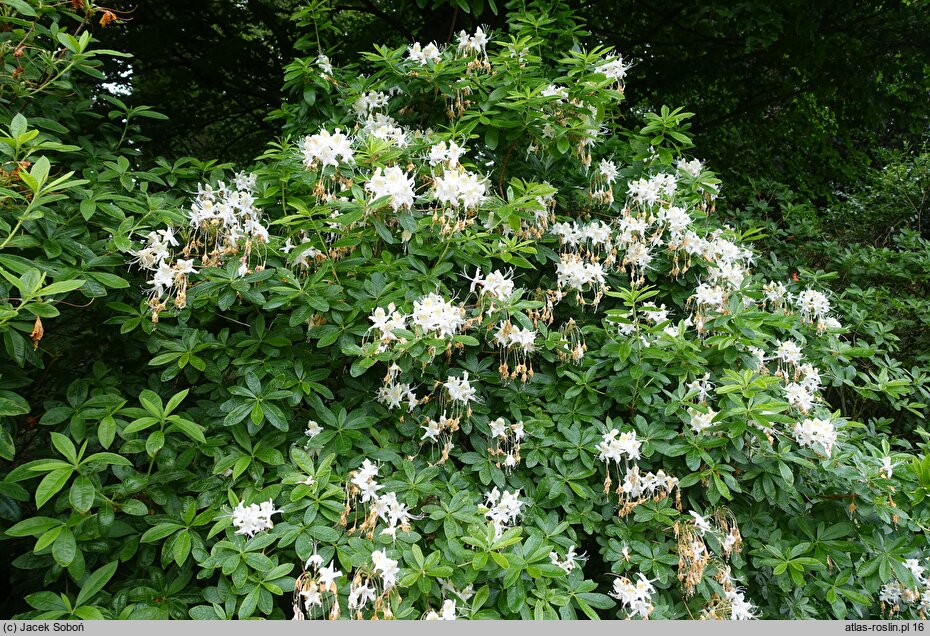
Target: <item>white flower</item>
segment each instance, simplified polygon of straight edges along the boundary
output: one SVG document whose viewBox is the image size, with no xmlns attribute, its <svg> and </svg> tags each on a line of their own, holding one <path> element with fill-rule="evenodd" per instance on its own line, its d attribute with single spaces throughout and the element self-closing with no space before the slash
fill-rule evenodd
<svg viewBox="0 0 930 636">
<path fill-rule="evenodd" d="M 385 169 L 378 167 L 375 173 L 364 187 L 373 193 L 373 201 L 388 196 L 390 197 L 390 205 L 395 212 L 401 208 L 410 208 L 414 201 L 414 180 L 397 166 L 392 166 Z"/>
<path fill-rule="evenodd" d="M 367 606 L 368 603 L 375 600 L 376 596 L 376 590 L 366 582 L 363 584 L 356 585 L 355 583 L 350 584 L 350 588 L 348 598 L 348 605 L 349 609 L 361 609 Z"/>
<path fill-rule="evenodd" d="M 794 437 L 799 444 L 803 446 L 813 447 L 818 444 L 827 456 L 831 457 L 832 449 L 837 439 L 837 432 L 831 419 L 814 418 L 812 419 L 806 419 L 796 424 L 793 430 Z"/>
<path fill-rule="evenodd" d="M 506 421 L 502 418 L 498 418 L 489 422 L 492 437 L 505 437 L 507 429 Z"/>
<path fill-rule="evenodd" d="M 599 173 L 605 180 L 607 184 L 612 184 L 616 179 L 618 175 L 618 171 L 615 162 L 605 159 L 599 163 Z"/>
<path fill-rule="evenodd" d="M 177 276 L 189 274 L 196 273 L 196 271 L 193 265 L 194 261 L 193 259 L 178 259 L 174 266 L 174 271 Z"/>
<path fill-rule="evenodd" d="M 536 330 L 512 328 L 508 337 L 508 346 L 518 348 L 524 352 L 529 353 L 535 351 L 535 340 L 538 332 Z"/>
<path fill-rule="evenodd" d="M 558 101 L 568 97 L 568 92 L 566 88 L 555 84 L 550 84 L 544 88 L 540 95 L 543 97 L 556 97 L 560 99 Z"/>
<path fill-rule="evenodd" d="M 450 141 L 447 147 L 445 140 L 440 142 L 430 147 L 429 162 L 431 166 L 435 166 L 446 161 L 450 168 L 454 168 L 458 165 L 460 157 L 464 154 L 464 149 L 457 145 L 454 141 Z"/>
<path fill-rule="evenodd" d="M 460 402 L 467 405 L 469 402 L 476 401 L 476 390 L 471 384 L 469 380 L 469 374 L 466 370 L 460 378 L 449 376 L 444 385 L 448 393 L 450 399 L 455 402 Z"/>
<path fill-rule="evenodd" d="M 612 56 L 605 59 L 605 61 L 595 68 L 597 72 L 605 75 L 609 79 L 619 84 L 624 80 L 628 69 L 630 68 L 630 64 L 624 64 L 623 60 L 621 56 Z"/>
<path fill-rule="evenodd" d="M 519 499 L 520 489 L 511 492 L 506 490 L 501 494 L 496 487 L 491 492 L 486 494 L 486 510 L 484 514 L 492 523 L 498 538 L 503 532 L 504 528 L 509 527 L 516 519 L 520 514 L 523 504 Z"/>
<path fill-rule="evenodd" d="M 271 499 L 261 504 L 252 504 L 246 508 L 240 501 L 232 513 L 232 523 L 237 529 L 235 534 L 242 534 L 251 537 L 262 531 L 273 528 L 272 515 L 282 511 L 274 509 L 273 503 Z"/>
<path fill-rule="evenodd" d="M 343 573 L 335 569 L 332 565 L 325 566 L 319 570 L 319 585 L 325 590 L 333 591 L 333 592 L 337 591 L 335 580 L 341 577 Z"/>
<path fill-rule="evenodd" d="M 711 527 L 706 519 L 694 511 L 690 511 L 690 513 L 693 518 L 695 527 L 699 532 L 703 536 L 706 532 L 711 530 Z"/>
<path fill-rule="evenodd" d="M 306 430 L 305 435 L 312 439 L 322 432 L 322 428 L 319 423 L 312 419 L 308 421 Z"/>
<path fill-rule="evenodd" d="M 514 290 L 514 284 L 511 278 L 507 278 L 500 270 L 496 270 L 489 274 L 483 279 L 477 281 L 482 287 L 484 293 L 493 297 L 501 301 L 508 301 Z"/>
<path fill-rule="evenodd" d="M 613 461 L 619 464 L 623 460 L 625 456 L 631 460 L 638 460 L 640 456 L 641 441 L 637 440 L 635 431 L 626 432 L 620 435 L 617 429 L 613 429 L 609 432 L 604 434 L 602 441 L 596 446 L 599 453 L 599 460 L 606 462 Z"/>
<path fill-rule="evenodd" d="M 802 353 L 801 349 L 795 341 L 791 340 L 786 340 L 788 341 L 779 342 L 775 354 L 775 358 L 787 364 L 795 366 L 800 365 Z"/>
<path fill-rule="evenodd" d="M 310 569 L 311 567 L 315 569 L 319 569 L 322 565 L 323 561 L 322 557 L 316 553 L 313 553 L 308 559 L 305 564 L 305 569 Z"/>
<path fill-rule="evenodd" d="M 338 127 L 332 135 L 325 129 L 314 135 L 305 137 L 303 144 L 303 154 L 305 166 L 309 167 L 319 162 L 323 168 L 330 165 L 337 167 L 341 161 L 345 163 L 353 163 L 353 155 L 350 139 L 340 132 Z"/>
<path fill-rule="evenodd" d="M 693 159 L 689 161 L 685 161 L 684 159 L 679 159 L 676 163 L 676 167 L 683 172 L 693 177 L 699 177 L 703 169 L 703 166 L 701 161 L 697 159 Z"/>
<path fill-rule="evenodd" d="M 688 413 L 691 419 L 690 422 L 692 429 L 697 433 L 699 433 L 712 426 L 713 426 L 713 419 L 718 413 L 712 409 L 707 408 L 706 412 L 699 411 L 693 408 L 689 408 Z"/>
<path fill-rule="evenodd" d="M 730 616 L 730 620 L 750 620 L 755 618 L 754 609 L 753 605 L 744 598 L 744 593 L 736 590 L 727 590 L 726 595 L 727 599 L 730 603 L 731 612 Z"/>
<path fill-rule="evenodd" d="M 458 49 L 460 53 L 469 54 L 485 54 L 485 48 L 490 39 L 479 26 L 473 35 L 469 36 L 464 30 L 460 31 L 458 35 Z"/>
<path fill-rule="evenodd" d="M 454 336 L 465 323 L 465 310 L 447 301 L 437 294 L 432 293 L 415 302 L 410 318 L 412 323 L 422 329 L 427 334 L 441 338 Z"/>
<path fill-rule="evenodd" d="M 316 59 L 316 63 L 318 67 L 324 73 L 328 75 L 333 75 L 333 68 L 331 64 L 330 60 L 327 55 L 320 54 Z"/>
<path fill-rule="evenodd" d="M 396 581 L 396 576 L 399 574 L 398 561 L 387 557 L 386 552 L 382 550 L 375 550 L 371 556 L 375 571 L 381 575 L 382 581 L 385 589 L 392 587 Z"/>
<path fill-rule="evenodd" d="M 644 619 L 648 618 L 653 608 L 651 598 L 655 590 L 650 581 L 639 572 L 639 580 L 635 584 L 624 576 L 614 580 L 613 589 L 608 595 L 621 601 L 622 605 L 630 612 L 630 616 L 639 616 Z"/>
<path fill-rule="evenodd" d="M 430 43 L 422 48 L 419 42 L 416 42 L 408 48 L 408 59 L 419 63 L 422 65 L 426 65 L 428 61 L 436 63 L 441 59 L 439 51 L 435 43 Z"/>
<path fill-rule="evenodd" d="M 427 422 L 427 424 L 421 427 L 425 431 L 420 441 L 423 441 L 428 439 L 433 442 L 438 442 L 438 436 L 443 432 L 439 422 L 431 418 Z"/>
<path fill-rule="evenodd" d="M 796 299 L 796 303 L 799 311 L 803 319 L 808 322 L 814 322 L 826 316 L 830 310 L 830 302 L 823 293 L 809 289 L 799 293 Z"/>
<path fill-rule="evenodd" d="M 383 342 L 389 342 L 399 340 L 392 332 L 396 329 L 404 329 L 406 326 L 406 316 L 397 311 L 394 303 L 390 303 L 386 309 L 379 307 L 375 309 L 369 317 L 369 319 L 372 324 L 370 330 L 376 330 L 380 331 L 380 337 Z"/>
<path fill-rule="evenodd" d="M 484 202 L 486 189 L 484 181 L 475 174 L 460 170 L 450 170 L 446 169 L 441 177 L 434 177 L 434 196 L 440 203 L 471 210 Z"/>
</svg>

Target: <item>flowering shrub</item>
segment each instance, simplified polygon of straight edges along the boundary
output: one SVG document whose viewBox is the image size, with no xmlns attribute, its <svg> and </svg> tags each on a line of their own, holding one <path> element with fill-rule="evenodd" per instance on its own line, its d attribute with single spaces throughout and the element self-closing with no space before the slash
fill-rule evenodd
<svg viewBox="0 0 930 636">
<path fill-rule="evenodd" d="M 508 33 L 462 32 L 453 45 L 419 44 L 367 54 L 368 77 L 321 57 L 295 63 L 326 120 L 270 148 L 251 170 L 204 182 L 184 207 L 133 218 L 132 243 L 121 250 L 140 283 L 135 303 L 113 303 L 114 323 L 154 371 L 117 379 L 105 368 L 72 383 L 65 400 L 48 400 L 41 423 L 53 427 L 51 449 L 6 473 L 5 491 L 24 511 L 4 532 L 20 548 L 15 567 L 44 570 L 49 591 L 27 595 L 31 616 L 354 618 L 722 618 L 923 615 L 929 465 L 892 440 L 845 416 L 823 400 L 826 361 L 850 352 L 826 294 L 754 275 L 754 254 L 744 236 L 715 217 L 719 182 L 688 150 L 687 113 L 662 108 L 635 131 L 619 128 L 629 62 L 613 51 L 572 47 L 575 32 L 547 23 L 540 7 L 511 14 Z M 70 579 L 83 588 L 76 598 L 66 595 Z"/>
</svg>

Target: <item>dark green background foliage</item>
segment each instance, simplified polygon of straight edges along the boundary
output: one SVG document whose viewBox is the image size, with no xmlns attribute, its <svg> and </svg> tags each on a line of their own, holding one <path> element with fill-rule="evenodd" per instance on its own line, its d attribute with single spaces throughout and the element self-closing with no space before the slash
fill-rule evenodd
<svg viewBox="0 0 930 636">
<path fill-rule="evenodd" d="M 418 618 L 442 599 L 438 577 L 478 592 L 460 611 L 470 617 L 624 617 L 608 592 L 615 575 L 647 574 L 657 588 L 655 619 L 695 616 L 723 593 L 709 575 L 690 598 L 680 593 L 673 526 L 689 523 L 688 511 L 728 510 L 741 529 L 744 549 L 729 561 L 747 596 L 765 617 L 878 617 L 880 589 L 891 581 L 917 585 L 903 562 L 926 555 L 930 381 L 928 80 L 930 9 L 928 2 L 494 2 L 481 0 L 164 2 L 139 4 L 0 0 L 0 415 L 0 525 L 9 589 L 0 616 L 178 618 L 289 617 L 293 581 L 315 548 L 345 571 L 365 567 L 377 547 L 401 561 L 399 617 Z M 357 225 L 368 213 L 360 183 L 345 185 L 347 202 L 322 204 L 314 188 L 324 177 L 301 164 L 298 147 L 307 133 L 356 126 L 349 104 L 366 90 L 404 88 L 388 109 L 403 124 L 469 139 L 468 169 L 487 174 L 491 209 L 519 228 L 554 184 L 558 219 L 615 217 L 628 181 L 669 169 L 682 153 L 704 159 L 709 170 L 680 196 L 696 209 L 722 178 L 722 196 L 695 221 L 703 233 L 730 224 L 724 236 L 753 246 L 758 277 L 741 292 L 757 299 L 762 279 L 827 292 L 845 335 L 816 334 L 796 318 L 732 304 L 706 343 L 689 336 L 663 348 L 621 339 L 604 318 L 641 310 L 646 300 L 669 305 L 674 321 L 686 317 L 699 266 L 678 280 L 657 269 L 639 291 L 618 276 L 598 312 L 563 300 L 555 324 L 574 318 L 589 349 L 577 366 L 559 362 L 557 327 L 541 335 L 534 379 L 525 385 L 498 380 L 496 350 L 463 335 L 453 356 L 432 358 L 425 340 L 400 359 L 405 374 L 422 373 L 424 382 L 468 370 L 485 398 L 459 432 L 451 461 L 428 467 L 417 423 L 372 401 L 391 357 L 364 343 L 372 310 L 394 301 L 405 310 L 427 292 L 466 296 L 463 268 L 514 269 L 526 294 L 510 308 L 517 323 L 538 306 L 534 290 L 553 286 L 556 240 L 495 242 L 478 226 L 452 238 L 438 236 L 426 216 Z M 186 224 L 185 211 L 199 184 L 231 180 L 234 168 L 255 170 L 257 197 L 275 237 L 263 267 L 239 277 L 236 262 L 201 269 L 184 308 L 166 310 L 156 325 L 144 300 L 147 276 L 127 263 L 147 231 Z M 744 350 L 795 337 L 824 375 L 824 407 L 843 425 L 831 459 L 783 438 L 769 444 L 757 426 L 790 424 L 774 378 L 752 374 Z M 672 496 L 619 517 L 594 446 L 611 427 L 636 431 L 643 442 L 643 469 L 668 471 L 682 480 L 680 511 Z M 619 202 L 601 209 L 586 197 L 591 175 L 580 168 L 574 144 L 584 137 L 583 117 L 568 117 L 552 143 L 541 134 L 550 102 L 539 91 L 554 81 L 595 104 L 608 132 L 595 156 L 619 160 Z M 381 463 L 380 479 L 422 517 L 397 539 L 348 537 L 340 525 L 346 477 L 365 457 Z M 458 58 L 429 77 L 408 73 L 407 43 L 453 42 L 455 32 L 484 24 L 500 41 L 524 37 L 534 56 L 523 70 L 495 59 L 499 72 L 468 74 Z M 336 207 L 340 234 L 328 247 L 350 255 L 299 275 L 280 247 L 284 237 L 323 237 Z M 528 503 L 519 528 L 495 539 L 477 505 L 493 486 L 517 489 Z M 498 416 L 527 422 L 520 467 L 506 475 L 487 453 L 488 422 Z M 706 372 L 717 382 L 718 425 L 707 436 L 692 435 L 686 413 L 694 399 L 682 385 Z M 247 541 L 230 527 L 230 508 L 271 498 L 280 510 L 273 530 Z M 610 46 L 633 62 L 622 101 L 588 68 L 604 50 Z M 357 153 L 366 171 L 414 156 L 376 146 Z M 569 576 L 548 559 L 574 545 L 588 556 Z M 474 93 L 452 123 L 444 108 L 465 84 Z M 325 79 L 314 61 L 321 52 L 332 58 L 336 78 Z M 325 432 L 307 441 L 307 419 L 318 420 Z M 885 457 L 895 465 L 893 481 L 879 471 Z"/>
</svg>

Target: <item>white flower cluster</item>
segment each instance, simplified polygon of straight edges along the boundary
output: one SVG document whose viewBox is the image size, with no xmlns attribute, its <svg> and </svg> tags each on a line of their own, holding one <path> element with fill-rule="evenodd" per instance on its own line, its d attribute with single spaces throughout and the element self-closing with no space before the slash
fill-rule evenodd
<svg viewBox="0 0 930 636">
<path fill-rule="evenodd" d="M 576 554 L 574 545 L 571 545 L 564 559 L 561 559 L 556 551 L 550 552 L 550 560 L 552 564 L 564 570 L 568 575 L 572 572 L 576 566 L 576 561 L 583 559 L 585 555 L 580 555 Z"/>
<path fill-rule="evenodd" d="M 445 141 L 440 141 L 430 147 L 429 160 L 430 167 L 445 163 L 450 168 L 455 168 L 459 163 L 460 158 L 464 154 L 465 150 L 453 141 L 449 141 L 448 146 Z"/>
<path fill-rule="evenodd" d="M 325 74 L 331 76 L 333 75 L 333 69 L 330 58 L 323 54 L 319 54 L 316 59 L 316 63 L 318 68 Z"/>
<path fill-rule="evenodd" d="M 540 95 L 543 97 L 556 97 L 560 101 L 568 98 L 568 91 L 565 87 L 554 84 L 549 84 L 541 91 Z"/>
<path fill-rule="evenodd" d="M 419 401 L 410 384 L 395 381 L 396 374 L 389 374 L 389 380 L 379 388 L 376 397 L 377 401 L 392 410 L 399 408 L 405 402 L 409 413 L 418 405 Z"/>
<path fill-rule="evenodd" d="M 147 235 L 145 246 L 132 253 L 137 263 L 143 268 L 153 273 L 153 278 L 147 282 L 152 286 L 153 299 L 160 299 L 166 292 L 170 293 L 174 289 L 181 290 L 187 288 L 187 275 L 196 272 L 194 265 L 194 259 L 174 259 L 171 248 L 178 246 L 178 242 L 171 227 L 151 232 Z"/>
<path fill-rule="evenodd" d="M 455 424 L 453 420 L 449 418 L 444 412 L 438 419 L 429 418 L 424 426 L 421 427 L 424 431 L 421 441 L 429 440 L 434 443 L 440 442 L 439 436 L 445 431 L 455 428 Z"/>
<path fill-rule="evenodd" d="M 503 464 L 506 470 L 510 470 L 520 462 L 520 445 L 525 436 L 524 424 L 522 420 L 509 425 L 504 418 L 500 417 L 488 422 L 492 439 L 496 442 L 496 448 L 489 448 L 489 454 L 498 458 L 504 457 Z M 500 462 L 496 465 L 500 466 Z"/>
<path fill-rule="evenodd" d="M 829 316 L 831 305 L 826 295 L 821 292 L 811 289 L 803 290 L 793 297 L 788 291 L 787 287 L 781 281 L 769 281 L 763 288 L 765 302 L 775 311 L 783 310 L 793 305 L 804 323 L 815 326 L 818 334 L 831 329 L 841 329 L 841 324 L 835 317 Z"/>
<path fill-rule="evenodd" d="M 486 199 L 486 186 L 485 181 L 475 174 L 464 170 L 455 170 L 445 169 L 442 176 L 434 177 L 434 198 L 442 204 L 463 208 L 467 210 L 478 208 Z"/>
<path fill-rule="evenodd" d="M 399 148 L 405 148 L 408 144 L 408 132 L 391 117 L 382 113 L 377 113 L 368 116 L 362 123 L 361 135 L 384 141 Z"/>
<path fill-rule="evenodd" d="M 481 294 L 492 297 L 500 301 L 506 302 L 510 299 L 514 291 L 514 284 L 512 278 L 512 272 L 505 274 L 498 269 L 482 277 L 480 270 L 476 270 L 475 276 L 471 280 L 470 293 L 473 293 L 477 287 L 481 286 Z"/>
<path fill-rule="evenodd" d="M 593 289 L 598 290 L 598 298 L 601 291 L 606 284 L 605 277 L 605 271 L 603 265 L 597 262 L 587 262 L 574 253 L 564 253 L 560 255 L 560 260 L 556 267 L 559 286 L 580 292 L 584 290 L 586 286 L 591 285 Z"/>
<path fill-rule="evenodd" d="M 500 537 L 505 529 L 513 525 L 520 514 L 524 503 L 519 499 L 520 489 L 511 492 L 506 490 L 502 493 L 495 487 L 492 491 L 486 494 L 484 515 L 491 521 L 495 530 L 496 536 Z"/>
<path fill-rule="evenodd" d="M 815 323 L 828 316 L 830 309 L 830 303 L 826 296 L 822 293 L 811 289 L 807 289 L 799 293 L 795 299 L 795 303 L 803 320 L 809 323 Z"/>
<path fill-rule="evenodd" d="M 198 228 L 205 238 L 211 239 L 215 248 L 221 250 L 237 251 L 239 241 L 244 238 L 249 238 L 260 243 L 267 243 L 269 239 L 268 230 L 261 224 L 261 210 L 255 207 L 254 191 L 256 176 L 240 174 L 236 175 L 234 188 L 228 187 L 222 180 L 215 189 L 208 185 L 201 185 L 190 209 L 189 220 L 191 228 Z M 246 273 L 240 270 L 240 275 Z"/>
<path fill-rule="evenodd" d="M 697 378 L 693 381 L 687 384 L 688 394 L 694 392 L 699 402 L 705 405 L 715 385 L 710 380 L 710 373 L 706 373 L 701 377 Z"/>
<path fill-rule="evenodd" d="M 654 608 L 652 598 L 655 591 L 651 581 L 645 577 L 642 573 L 638 573 L 638 578 L 635 583 L 626 577 L 619 577 L 614 580 L 612 591 L 607 594 L 620 601 L 624 609 L 629 613 L 628 618 L 639 617 L 643 619 L 648 619 Z"/>
<path fill-rule="evenodd" d="M 919 559 L 905 559 L 904 566 L 913 574 L 918 586 L 913 590 L 899 581 L 893 581 L 882 586 L 879 598 L 883 605 L 888 605 L 889 618 L 901 611 L 901 604 L 915 606 L 919 612 L 921 619 L 925 617 L 930 610 L 930 579 L 924 575 L 926 568 L 920 564 Z"/>
<path fill-rule="evenodd" d="M 402 208 L 410 209 L 414 202 L 414 180 L 396 165 L 386 168 L 378 167 L 373 175 L 365 185 L 366 190 L 372 192 L 373 201 L 378 200 L 384 197 L 389 197 L 391 207 L 395 212 Z"/>
<path fill-rule="evenodd" d="M 344 575 L 331 564 L 323 567 L 323 558 L 315 552 L 308 559 L 304 567 L 305 573 L 298 579 L 298 583 L 295 587 L 295 597 L 303 601 L 303 608 L 308 614 L 312 614 L 316 608 L 322 608 L 324 604 L 324 593 L 332 594 L 332 599 L 338 608 L 338 587 L 335 581 Z M 299 608 L 295 606 L 295 616 Z"/>
<path fill-rule="evenodd" d="M 469 35 L 465 30 L 460 31 L 458 35 L 458 50 L 460 54 L 469 55 L 477 55 L 482 56 L 486 55 L 486 46 L 489 42 L 489 38 L 482 28 L 478 27 L 473 35 Z"/>
<path fill-rule="evenodd" d="M 827 418 L 807 418 L 800 422 L 796 423 L 793 429 L 793 433 L 795 438 L 800 445 L 814 448 L 817 447 L 821 448 L 826 455 L 830 458 L 833 447 L 837 440 L 837 432 L 832 420 Z"/>
<path fill-rule="evenodd" d="M 232 513 L 232 522 L 236 528 L 236 534 L 241 534 L 251 537 L 260 532 L 273 528 L 272 515 L 282 511 L 275 509 L 272 500 L 259 504 L 252 504 L 246 507 L 240 501 Z"/>
<path fill-rule="evenodd" d="M 622 56 L 609 56 L 601 63 L 596 68 L 596 72 L 604 74 L 608 79 L 612 81 L 618 90 L 623 90 L 623 82 L 631 65 L 624 62 Z"/>
<path fill-rule="evenodd" d="M 356 488 L 362 499 L 362 503 L 366 503 L 378 497 L 377 491 L 383 488 L 375 479 L 379 471 L 379 467 L 366 458 L 361 467 L 350 475 L 350 483 Z"/>
<path fill-rule="evenodd" d="M 701 161 L 696 158 L 691 160 L 679 159 L 676 163 L 677 169 L 692 177 L 699 177 L 703 170 L 703 165 Z"/>
<path fill-rule="evenodd" d="M 708 407 L 704 410 L 698 410 L 692 407 L 688 407 L 688 413 L 690 417 L 690 423 L 692 430 L 696 433 L 700 433 L 713 425 L 713 419 L 717 416 L 717 412 Z"/>
<path fill-rule="evenodd" d="M 306 136 L 303 142 L 302 151 L 304 164 L 309 168 L 319 165 L 324 168 L 328 166 L 338 167 L 340 163 L 351 164 L 354 160 L 350 139 L 337 128 L 333 134 L 324 129 L 316 134 Z"/>
<path fill-rule="evenodd" d="M 598 166 L 598 173 L 601 178 L 603 178 L 607 185 L 612 184 L 617 179 L 618 171 L 616 164 L 612 160 L 602 159 Z"/>
<path fill-rule="evenodd" d="M 678 485 L 678 478 L 669 475 L 662 469 L 655 473 L 650 471 L 641 474 L 638 465 L 628 467 L 618 489 L 618 493 L 627 501 L 638 501 L 654 497 L 663 498 L 668 496 Z"/>
<path fill-rule="evenodd" d="M 924 618 L 930 611 L 930 578 L 925 575 L 927 568 L 920 564 L 920 560 L 911 558 L 904 561 L 904 567 L 910 571 L 918 586 L 912 589 L 897 579 L 884 585 L 881 589 L 879 597 L 884 609 L 888 612 L 888 617 L 892 618 L 906 606 L 910 606 L 918 610 L 920 617 Z"/>
<path fill-rule="evenodd" d="M 185 306 L 189 274 L 196 273 L 192 252 L 199 249 L 201 265 L 205 267 L 220 266 L 229 255 L 240 254 L 239 276 L 248 273 L 251 253 L 257 244 L 267 244 L 270 239 L 268 231 L 261 221 L 261 210 L 256 207 L 253 191 L 256 183 L 256 175 L 239 173 L 230 187 L 222 181 L 215 187 L 201 184 L 188 215 L 191 234 L 186 245 L 180 248 L 181 255 L 189 258 L 176 258 L 172 249 L 180 246 L 172 227 L 150 232 L 143 247 L 132 253 L 133 261 L 152 273 L 149 305 L 153 310 L 153 321 L 157 321 L 158 314 L 168 303 L 161 298 L 166 294 L 174 294 L 174 304 L 178 309 Z"/>
<path fill-rule="evenodd" d="M 428 62 L 436 63 L 441 60 L 440 50 L 433 41 L 425 46 L 421 46 L 420 42 L 416 42 L 408 48 L 408 52 L 407 59 L 426 66 Z"/>
<path fill-rule="evenodd" d="M 413 310 L 410 316 L 411 323 L 420 329 L 423 333 L 432 337 L 443 338 L 454 336 L 465 324 L 465 309 L 444 299 L 436 293 L 431 293 L 415 302 Z"/>
<path fill-rule="evenodd" d="M 409 530 L 409 522 L 412 517 L 407 505 L 398 500 L 394 491 L 377 494 L 384 487 L 375 480 L 378 475 L 379 467 L 366 458 L 361 467 L 350 474 L 349 479 L 350 494 L 354 497 L 360 497 L 362 504 L 372 502 L 361 529 L 369 531 L 373 535 L 377 520 L 383 521 L 387 526 L 381 531 L 379 535 L 387 535 L 396 540 L 397 529 Z"/>
<path fill-rule="evenodd" d="M 495 342 L 501 347 L 507 349 L 514 349 L 527 354 L 532 353 L 535 349 L 535 341 L 539 331 L 523 328 L 513 327 L 509 321 L 500 324 L 494 338 Z"/>
<path fill-rule="evenodd" d="M 677 189 L 677 182 L 675 176 L 667 173 L 660 173 L 647 178 L 642 178 L 632 181 L 628 185 L 628 194 L 632 201 L 636 204 L 648 207 L 654 206 L 662 202 L 670 202 Z"/>
<path fill-rule="evenodd" d="M 396 578 L 399 573 L 398 561 L 394 559 L 389 558 L 384 550 L 377 550 L 372 552 L 371 558 L 374 565 L 375 572 L 381 576 L 384 589 L 389 589 L 394 586 L 396 582 Z"/>
<path fill-rule="evenodd" d="M 446 599 L 443 603 L 442 607 L 439 613 L 435 611 L 430 611 L 424 619 L 425 620 L 442 620 L 446 621 L 453 620 L 457 620 L 457 609 L 455 600 L 451 599 Z"/>
<path fill-rule="evenodd" d="M 604 434 L 602 441 L 596 446 L 599 453 L 599 459 L 606 463 L 612 461 L 618 464 L 625 463 L 629 460 L 635 461 L 640 458 L 640 450 L 642 442 L 636 439 L 636 431 L 624 432 L 621 435 L 617 429 L 613 429 L 609 432 Z"/>
<path fill-rule="evenodd" d="M 550 232 L 558 236 L 563 247 L 574 248 L 581 246 L 593 251 L 599 248 L 605 252 L 611 250 L 611 228 L 602 221 L 595 221 L 581 224 L 576 221 L 570 223 L 562 222 L 551 225 Z"/>
<path fill-rule="evenodd" d="M 386 343 L 401 341 L 392 331 L 406 328 L 406 317 L 398 311 L 394 303 L 390 303 L 386 309 L 379 307 L 375 309 L 369 317 L 369 319 L 372 324 L 368 331 L 376 330 L 379 334 L 380 341 L 386 347 Z"/>
<path fill-rule="evenodd" d="M 800 366 L 803 352 L 799 345 L 794 340 L 778 341 L 774 358 L 779 361 L 781 367 L 796 367 Z"/>
<path fill-rule="evenodd" d="M 743 592 L 734 588 L 725 591 L 725 596 L 730 605 L 730 620 L 751 620 L 755 618 L 754 607 L 751 602 L 746 600 Z"/>
<path fill-rule="evenodd" d="M 368 118 L 374 111 L 387 106 L 390 96 L 386 93 L 378 91 L 372 91 L 361 94 L 353 104 L 353 108 L 360 118 Z"/>
<path fill-rule="evenodd" d="M 469 379 L 469 374 L 466 370 L 461 377 L 449 376 L 443 386 L 446 390 L 449 399 L 454 403 L 460 404 L 464 406 L 472 402 L 477 401 L 477 390 L 471 383 Z"/>
</svg>

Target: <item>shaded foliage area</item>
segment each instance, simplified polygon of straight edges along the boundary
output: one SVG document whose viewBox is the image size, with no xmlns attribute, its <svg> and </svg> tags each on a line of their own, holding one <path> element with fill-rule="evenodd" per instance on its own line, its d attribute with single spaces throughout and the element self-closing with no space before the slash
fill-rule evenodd
<svg viewBox="0 0 930 636">
<path fill-rule="evenodd" d="M 692 130 L 706 158 L 735 187 L 746 185 L 746 176 L 780 180 L 799 192 L 825 200 L 837 188 L 855 182 L 876 159 L 872 147 L 898 147 L 906 140 L 918 141 L 927 129 L 928 77 L 930 13 L 927 2 L 845 0 L 827 3 L 787 2 L 708 2 L 682 0 L 663 4 L 635 2 L 550 3 L 553 16 L 573 7 L 588 25 L 588 41 L 612 46 L 638 62 L 630 76 L 641 89 L 633 101 L 634 113 L 674 104 L 696 113 Z M 279 128 L 265 116 L 281 102 L 282 69 L 296 56 L 324 51 L 338 62 L 359 61 L 358 52 L 370 50 L 376 42 L 391 45 L 417 40 L 448 43 L 456 31 L 481 24 L 500 29 L 509 10 L 490 2 L 455 0 L 380 2 L 373 0 L 338 1 L 255 0 L 233 3 L 216 0 L 192 6 L 179 0 L 122 5 L 129 20 L 100 34 L 111 47 L 132 52 L 131 104 L 159 103 L 169 122 L 150 122 L 145 131 L 156 140 L 149 149 L 156 154 L 193 153 L 206 157 L 242 159 L 256 155 Z"/>
</svg>

